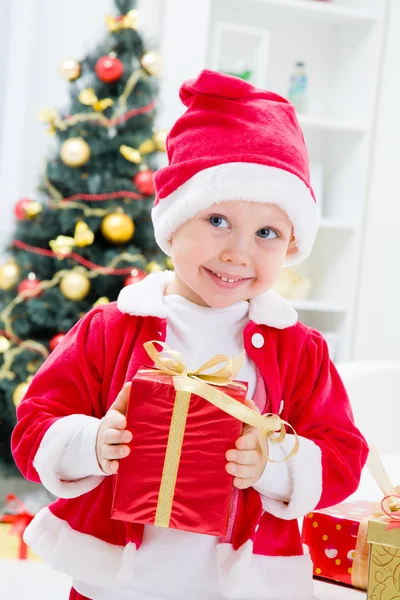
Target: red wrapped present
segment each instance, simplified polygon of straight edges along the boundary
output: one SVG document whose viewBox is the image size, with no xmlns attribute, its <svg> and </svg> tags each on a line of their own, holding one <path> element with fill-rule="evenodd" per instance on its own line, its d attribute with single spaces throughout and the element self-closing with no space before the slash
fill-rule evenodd
<svg viewBox="0 0 400 600">
<path fill-rule="evenodd" d="M 241 433 L 243 421 L 260 428 L 269 436 L 284 427 L 278 416 L 261 416 L 243 405 L 246 398 L 247 384 L 232 381 L 241 365 L 224 355 L 218 355 L 194 372 L 188 372 L 179 354 L 167 349 L 172 359 L 161 357 L 151 341 L 144 346 L 158 368 L 141 369 L 133 379 L 127 414 L 128 429 L 133 433 L 130 455 L 121 461 L 115 483 L 112 518 L 149 525 L 153 525 L 218 536 L 226 535 L 233 493 L 233 477 L 226 472 L 226 451 L 232 448 Z M 222 362 L 224 366 L 213 374 L 204 373 Z"/>
<path fill-rule="evenodd" d="M 26 528 L 34 517 L 26 508 L 20 499 L 13 494 L 7 495 L 6 513 L 0 515 L 0 524 L 4 526 L 0 530 L 0 557 L 6 558 L 12 556 L 13 558 L 28 559 L 28 548 L 23 539 L 23 534 Z"/>
<path fill-rule="evenodd" d="M 310 555 L 314 565 L 314 575 L 346 584 L 362 589 L 367 589 L 368 571 L 368 549 L 367 534 L 368 520 L 373 512 L 373 503 L 364 501 L 342 503 L 330 508 L 310 513 L 304 518 L 303 527 L 303 542 L 309 547 Z"/>
</svg>

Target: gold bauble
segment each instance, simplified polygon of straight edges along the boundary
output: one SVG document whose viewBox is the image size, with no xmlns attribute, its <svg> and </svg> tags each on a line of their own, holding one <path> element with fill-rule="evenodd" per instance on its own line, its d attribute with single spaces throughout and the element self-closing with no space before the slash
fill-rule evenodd
<svg viewBox="0 0 400 600">
<path fill-rule="evenodd" d="M 10 341 L 4 336 L 1 335 L 0 338 L 0 354 L 4 353 L 9 350 L 9 349 L 11 345 Z"/>
<path fill-rule="evenodd" d="M 166 152 L 166 141 L 168 133 L 166 130 L 160 130 L 162 131 L 155 132 L 153 136 L 153 139 L 156 145 L 156 149 L 162 152 Z"/>
<path fill-rule="evenodd" d="M 18 406 L 24 397 L 28 390 L 29 386 L 29 382 L 27 381 L 23 382 L 16 386 L 15 390 L 14 388 L 13 396 L 12 396 L 15 407 L 19 407 Z"/>
<path fill-rule="evenodd" d="M 110 301 L 107 297 L 104 296 L 99 298 L 98 299 L 93 305 L 93 309 L 94 308 L 98 306 L 106 305 L 111 302 Z"/>
<path fill-rule="evenodd" d="M 75 301 L 83 300 L 88 294 L 90 290 L 90 281 L 84 269 L 78 268 L 72 270 L 63 277 L 60 283 L 60 289 L 62 293 L 67 299 Z"/>
<path fill-rule="evenodd" d="M 143 68 L 148 73 L 152 76 L 156 76 L 160 74 L 162 66 L 162 60 L 160 54 L 154 51 L 150 51 L 145 53 L 141 59 L 141 64 Z"/>
<path fill-rule="evenodd" d="M 116 244 L 123 244 L 129 241 L 133 237 L 135 229 L 134 223 L 128 215 L 121 211 L 122 212 L 115 212 L 108 215 L 104 218 L 101 224 L 101 231 L 103 235 L 107 240 Z"/>
<path fill-rule="evenodd" d="M 69 81 L 73 81 L 79 77 L 81 72 L 81 68 L 80 63 L 76 60 L 71 58 L 67 58 L 62 61 L 59 68 L 60 73 L 63 78 Z"/>
<path fill-rule="evenodd" d="M 167 257 L 164 262 L 168 270 L 174 270 L 174 265 L 171 257 Z"/>
<path fill-rule="evenodd" d="M 18 283 L 20 276 L 20 269 L 18 265 L 13 258 L 7 261 L 7 262 L 0 266 L 0 289 L 4 291 L 10 291 Z"/>
<path fill-rule="evenodd" d="M 159 272 L 157 271 L 162 271 L 164 270 L 162 266 L 160 266 L 156 261 L 152 261 L 147 265 L 146 269 L 148 273 Z"/>
<path fill-rule="evenodd" d="M 73 168 L 83 166 L 89 161 L 91 154 L 90 145 L 82 138 L 78 137 L 76 138 L 70 138 L 65 141 L 61 146 L 60 155 L 63 162 L 68 166 Z"/>
</svg>

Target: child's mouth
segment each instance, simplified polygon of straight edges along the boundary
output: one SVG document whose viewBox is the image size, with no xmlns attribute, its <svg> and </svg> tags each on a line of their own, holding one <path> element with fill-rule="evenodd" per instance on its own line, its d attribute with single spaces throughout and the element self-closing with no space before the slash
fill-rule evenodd
<svg viewBox="0 0 400 600">
<path fill-rule="evenodd" d="M 212 281 L 219 287 L 225 289 L 234 289 L 242 285 L 250 279 L 248 278 L 227 278 L 225 277 L 223 278 L 207 268 L 203 267 L 206 272 Z"/>
</svg>

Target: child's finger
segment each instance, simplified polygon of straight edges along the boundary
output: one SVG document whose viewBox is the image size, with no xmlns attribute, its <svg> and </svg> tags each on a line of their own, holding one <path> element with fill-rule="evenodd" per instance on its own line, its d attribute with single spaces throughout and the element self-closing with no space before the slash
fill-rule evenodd
<svg viewBox="0 0 400 600">
<path fill-rule="evenodd" d="M 235 463 L 241 465 L 256 465 L 259 459 L 259 455 L 257 450 L 245 450 L 241 451 L 229 450 L 226 454 L 226 459 L 230 462 Z"/>
<path fill-rule="evenodd" d="M 255 428 L 251 428 L 243 435 L 236 440 L 235 447 L 239 450 L 256 450 L 258 446 L 259 430 Z"/>
<path fill-rule="evenodd" d="M 252 480 L 250 479 L 245 479 L 237 477 L 235 477 L 233 481 L 234 488 L 235 487 L 239 489 L 246 489 L 252 486 Z"/>
<path fill-rule="evenodd" d="M 104 442 L 108 444 L 118 444 L 129 443 L 132 439 L 133 436 L 132 433 L 126 430 L 108 428 L 104 434 Z"/>
<path fill-rule="evenodd" d="M 129 399 L 131 387 L 131 382 L 126 382 L 117 397 L 113 404 L 111 405 L 110 410 L 114 410 L 119 412 L 123 415 L 126 415 L 127 407 Z"/>
<path fill-rule="evenodd" d="M 111 409 L 107 412 L 107 424 L 109 429 L 124 430 L 127 426 L 127 422 L 126 417 L 117 410 Z"/>
<path fill-rule="evenodd" d="M 245 479 L 253 479 L 255 472 L 255 465 L 248 466 L 246 465 L 239 465 L 235 463 L 228 463 L 226 466 L 226 470 L 229 474 L 233 475 L 238 478 Z"/>
<path fill-rule="evenodd" d="M 125 457 L 129 455 L 130 451 L 129 446 L 125 445 L 115 445 L 105 444 L 102 451 L 103 459 L 112 460 L 118 460 Z"/>
<path fill-rule="evenodd" d="M 252 399 L 246 399 L 244 404 L 249 408 L 254 411 L 260 414 L 260 412 L 256 405 Z"/>
<path fill-rule="evenodd" d="M 115 473 L 118 471 L 119 466 L 119 462 L 116 460 L 112 461 L 105 459 L 101 462 L 101 467 L 106 474 L 110 474 Z"/>
</svg>

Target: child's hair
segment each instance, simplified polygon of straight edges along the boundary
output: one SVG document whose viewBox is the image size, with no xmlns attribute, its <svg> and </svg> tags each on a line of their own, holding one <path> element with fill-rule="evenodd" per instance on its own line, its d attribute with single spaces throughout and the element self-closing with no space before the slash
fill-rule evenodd
<svg viewBox="0 0 400 600">
<path fill-rule="evenodd" d="M 303 135 L 292 104 L 279 95 L 257 88 L 238 78 L 204 69 L 197 78 L 183 83 L 180 89 L 180 98 L 188 108 L 172 128 L 167 139 L 168 166 L 159 170 L 155 175 L 156 200 L 152 215 L 157 243 L 166 254 L 170 254 L 170 238 L 177 228 L 214 203 L 244 199 L 253 202 L 277 204 L 292 221 L 297 251 L 286 258 L 286 265 L 295 264 L 307 257 L 312 248 L 318 228 L 319 216 L 310 182 L 308 157 Z"/>
</svg>

